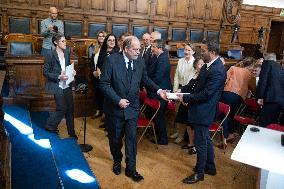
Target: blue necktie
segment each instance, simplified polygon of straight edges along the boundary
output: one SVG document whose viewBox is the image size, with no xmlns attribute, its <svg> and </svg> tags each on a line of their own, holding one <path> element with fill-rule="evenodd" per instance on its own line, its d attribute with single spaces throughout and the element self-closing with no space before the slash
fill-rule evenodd
<svg viewBox="0 0 284 189">
<path fill-rule="evenodd" d="M 128 64 L 128 70 L 127 68 L 128 78 L 128 79 L 130 83 L 132 78 L 133 72 L 131 65 L 132 61 L 130 61 L 126 64 Z"/>
</svg>

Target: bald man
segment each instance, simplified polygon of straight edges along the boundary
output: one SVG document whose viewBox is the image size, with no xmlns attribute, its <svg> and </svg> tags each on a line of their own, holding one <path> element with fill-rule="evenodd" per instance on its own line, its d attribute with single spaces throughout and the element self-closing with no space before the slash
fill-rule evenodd
<svg viewBox="0 0 284 189">
<path fill-rule="evenodd" d="M 49 18 L 45 19 L 41 21 L 41 36 L 43 36 L 44 37 L 42 47 L 41 53 L 44 57 L 45 56 L 51 52 L 54 47 L 53 43 L 52 42 L 52 38 L 56 33 L 60 33 L 64 35 L 64 33 L 63 22 L 57 19 L 58 15 L 58 11 L 56 7 L 50 7 L 49 14 Z"/>
</svg>

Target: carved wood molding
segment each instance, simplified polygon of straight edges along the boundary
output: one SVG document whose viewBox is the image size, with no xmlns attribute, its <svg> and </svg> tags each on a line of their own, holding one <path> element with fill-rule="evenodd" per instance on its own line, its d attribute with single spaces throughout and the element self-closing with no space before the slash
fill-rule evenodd
<svg viewBox="0 0 284 189">
<path fill-rule="evenodd" d="M 224 5 L 224 17 L 226 21 L 232 24 L 233 24 L 237 23 L 240 19 L 241 17 L 241 13 L 240 15 L 241 10 L 242 0 L 225 0 Z"/>
</svg>

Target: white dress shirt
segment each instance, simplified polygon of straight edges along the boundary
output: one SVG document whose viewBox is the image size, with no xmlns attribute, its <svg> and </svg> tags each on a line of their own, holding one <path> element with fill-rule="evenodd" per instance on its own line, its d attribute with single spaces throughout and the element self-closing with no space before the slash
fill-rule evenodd
<svg viewBox="0 0 284 189">
<path fill-rule="evenodd" d="M 173 91 L 177 91 L 179 87 L 179 85 L 183 86 L 187 85 L 190 80 L 192 79 L 196 72 L 196 71 L 193 66 L 193 61 L 194 63 L 195 58 L 192 56 L 188 61 L 184 58 L 179 59 L 176 70 L 175 74 L 174 81 Z"/>
</svg>

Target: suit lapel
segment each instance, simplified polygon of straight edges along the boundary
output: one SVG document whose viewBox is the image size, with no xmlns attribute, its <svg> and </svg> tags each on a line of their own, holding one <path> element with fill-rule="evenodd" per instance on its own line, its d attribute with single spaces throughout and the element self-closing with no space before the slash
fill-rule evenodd
<svg viewBox="0 0 284 189">
<path fill-rule="evenodd" d="M 120 59 L 118 69 L 119 69 L 122 77 L 122 82 L 127 89 L 128 89 L 130 84 L 129 83 L 128 79 L 127 78 L 127 73 L 126 64 L 124 60 L 124 58 L 121 52 L 121 59 L 120 57 L 119 61 Z"/>
<path fill-rule="evenodd" d="M 58 55 L 55 49 L 54 51 L 52 51 L 54 58 L 55 56 L 56 62 L 60 68 L 61 72 L 62 71 L 59 59 Z"/>
</svg>

